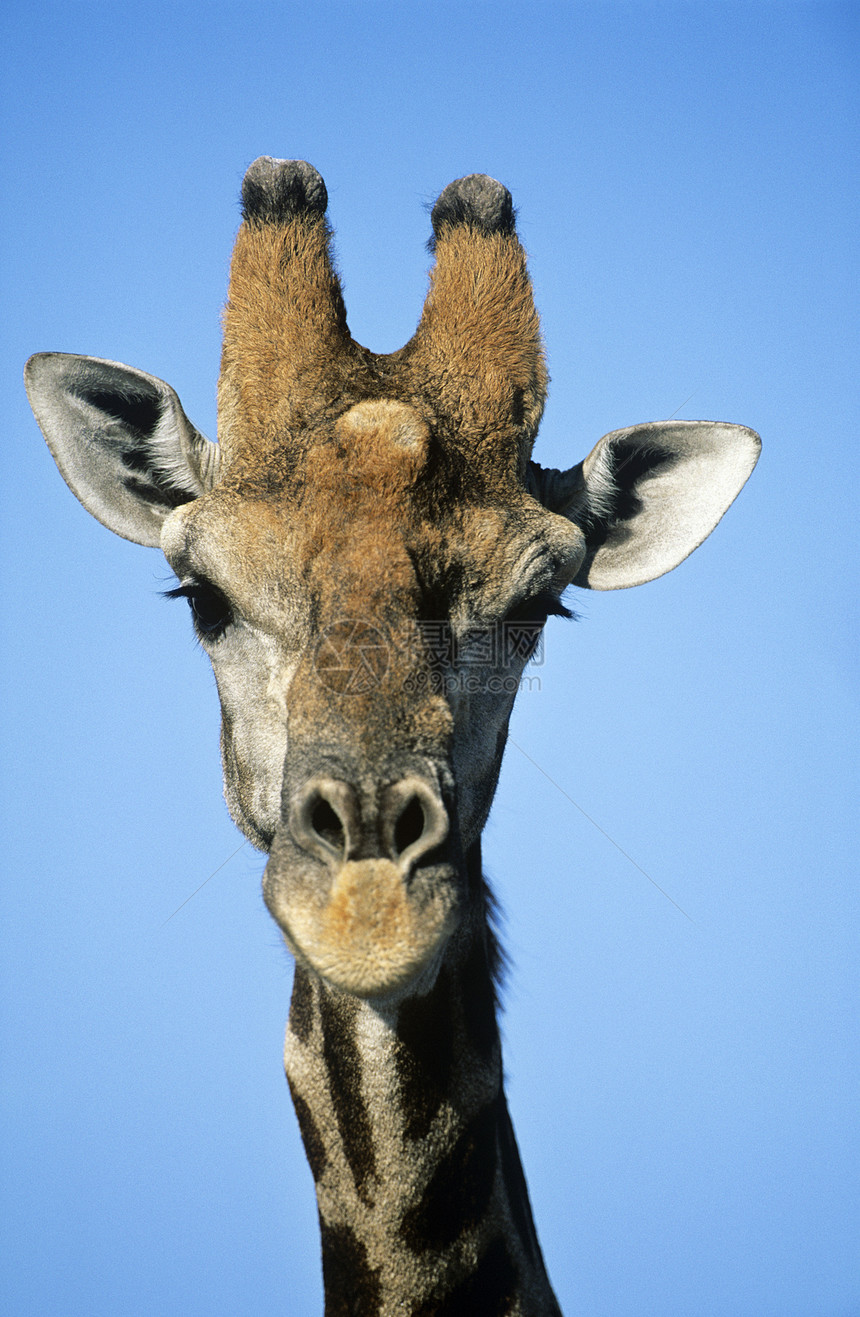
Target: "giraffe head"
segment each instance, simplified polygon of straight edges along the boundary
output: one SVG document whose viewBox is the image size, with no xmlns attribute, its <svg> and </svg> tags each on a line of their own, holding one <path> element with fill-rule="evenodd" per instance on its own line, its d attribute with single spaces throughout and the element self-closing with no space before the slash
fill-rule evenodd
<svg viewBox="0 0 860 1317">
<path fill-rule="evenodd" d="M 120 536 L 165 550 L 214 669 L 222 707 L 222 752 L 228 805 L 237 824 L 268 855 L 264 899 L 297 957 L 340 989 L 370 998 L 401 994 L 431 975 L 452 933 L 481 915 L 464 857 L 480 836 L 495 790 L 512 706 L 525 663 L 568 584 L 608 590 L 642 583 L 674 567 L 708 535 L 741 488 L 758 458 L 758 437 L 745 427 L 703 422 L 654 423 L 606 435 L 583 462 L 564 472 L 541 469 L 530 458 L 548 383 L 530 285 L 508 190 L 485 176 L 469 176 L 446 187 L 432 211 L 436 264 L 417 333 L 400 352 L 376 356 L 351 339 L 329 249 L 325 185 L 309 164 L 259 159 L 243 184 L 243 217 L 233 257 L 219 390 L 219 445 L 211 444 L 193 427 L 171 387 L 129 366 L 51 352 L 31 358 L 25 374 L 31 403 L 61 472 L 87 509 Z"/>
</svg>

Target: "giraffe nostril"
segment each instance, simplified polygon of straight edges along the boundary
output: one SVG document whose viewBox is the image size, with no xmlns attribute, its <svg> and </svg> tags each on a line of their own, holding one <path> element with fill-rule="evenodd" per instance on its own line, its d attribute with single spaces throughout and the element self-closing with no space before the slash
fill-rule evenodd
<svg viewBox="0 0 860 1317">
<path fill-rule="evenodd" d="M 394 849 L 397 857 L 422 838 L 425 830 L 426 822 L 424 809 L 417 796 L 413 796 L 405 805 L 396 821 L 393 835 Z"/>
<path fill-rule="evenodd" d="M 355 788 L 345 781 L 321 775 L 307 781 L 291 800 L 288 824 L 294 843 L 329 867 L 345 861 L 384 857 L 395 862 L 405 876 L 425 857 L 445 841 L 450 826 L 447 811 L 435 786 L 416 775 L 411 775 L 381 789 L 377 809 L 370 800 L 362 802 Z"/>
<path fill-rule="evenodd" d="M 382 806 L 383 838 L 387 854 L 407 872 L 445 840 L 449 829 L 447 810 L 434 787 L 417 776 L 410 775 L 385 790 Z"/>
<path fill-rule="evenodd" d="M 289 827 L 295 842 L 303 849 L 328 864 L 346 859 L 348 851 L 359 835 L 359 811 L 354 791 L 346 782 L 320 776 L 309 781 L 293 800 L 289 814 Z"/>
<path fill-rule="evenodd" d="M 346 831 L 342 820 L 329 801 L 320 797 L 313 805 L 309 819 L 311 830 L 328 846 L 343 857 L 345 853 L 347 840 Z"/>
</svg>

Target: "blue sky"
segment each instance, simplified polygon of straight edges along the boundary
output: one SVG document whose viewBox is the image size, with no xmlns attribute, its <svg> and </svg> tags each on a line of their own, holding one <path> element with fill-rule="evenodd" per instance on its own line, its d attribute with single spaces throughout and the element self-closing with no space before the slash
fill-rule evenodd
<svg viewBox="0 0 860 1317">
<path fill-rule="evenodd" d="M 857 271 L 857 9 L 837 4 L 286 3 L 86 5 L 74 2 L 7 11 L 4 40 L 3 506 L 4 860 L 4 1310 L 25 1317 L 309 1315 L 322 1310 L 313 1191 L 279 1062 L 292 968 L 259 897 L 262 858 L 241 844 L 221 802 L 215 687 L 182 608 L 159 597 L 170 576 L 158 554 L 117 540 L 85 514 L 60 480 L 27 407 L 19 372 L 33 350 L 78 351 L 125 361 L 171 381 L 197 424 L 214 437 L 220 315 L 244 169 L 259 154 L 310 159 L 325 176 L 353 335 L 377 351 L 396 349 L 412 334 L 426 287 L 427 204 L 453 177 L 487 171 L 513 190 L 554 378 L 536 455 L 547 465 L 576 462 L 609 429 L 675 414 L 743 422 L 763 434 L 764 458 L 717 533 L 678 571 L 640 590 L 577 597 L 579 624 L 550 623 L 539 689 L 521 694 L 484 853 L 504 907 L 511 967 L 504 1023 L 509 1094 L 547 1262 L 565 1312 L 610 1317 L 852 1317 L 860 1311 L 857 1107 L 856 631 L 848 603 L 856 569 Z"/>
</svg>

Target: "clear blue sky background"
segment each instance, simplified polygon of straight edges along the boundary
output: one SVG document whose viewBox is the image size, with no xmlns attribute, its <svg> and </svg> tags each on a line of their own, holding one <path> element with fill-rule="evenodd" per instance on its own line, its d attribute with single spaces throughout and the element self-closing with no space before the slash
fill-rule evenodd
<svg viewBox="0 0 860 1317">
<path fill-rule="evenodd" d="M 326 177 L 353 333 L 375 350 L 393 350 L 412 334 L 426 286 L 427 203 L 455 176 L 483 170 L 505 181 L 518 204 L 554 379 L 537 455 L 551 465 L 578 461 L 604 431 L 673 414 L 746 422 L 765 439 L 760 467 L 714 537 L 675 573 L 639 590 L 576 599 L 582 622 L 550 625 L 540 690 L 521 695 L 514 723 L 509 749 L 485 855 L 506 911 L 510 972 L 505 1023 L 510 1098 L 548 1264 L 565 1312 L 593 1317 L 858 1317 L 858 1087 L 855 637 L 847 603 L 856 560 L 858 15 L 855 5 L 483 3 L 79 4 L 9 5 L 4 40 L 3 556 L 4 804 L 4 1270 L 0 1308 L 17 1317 L 311 1317 L 322 1309 L 314 1198 L 279 1060 L 292 968 L 259 898 L 262 858 L 241 844 L 220 799 L 216 693 L 181 606 L 158 596 L 170 577 L 158 554 L 117 540 L 88 517 L 62 484 L 27 408 L 19 373 L 32 350 L 79 351 L 126 361 L 171 381 L 197 424 L 213 436 L 220 319 L 243 170 L 258 154 L 309 158 Z"/>
</svg>

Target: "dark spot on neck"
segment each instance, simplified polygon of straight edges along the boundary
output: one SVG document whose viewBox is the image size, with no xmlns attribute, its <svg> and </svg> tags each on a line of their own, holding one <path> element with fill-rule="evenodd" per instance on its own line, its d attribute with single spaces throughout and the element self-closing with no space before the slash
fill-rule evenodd
<svg viewBox="0 0 860 1317">
<path fill-rule="evenodd" d="M 504 1317 L 511 1312 L 516 1297 L 517 1271 L 503 1238 L 497 1237 L 490 1243 L 475 1270 L 446 1295 L 438 1291 L 419 1307 L 413 1310 L 412 1317 Z"/>
<path fill-rule="evenodd" d="M 401 1226 L 401 1234 L 409 1248 L 417 1253 L 446 1247 L 480 1223 L 490 1201 L 495 1177 L 497 1158 L 497 1130 L 500 1106 L 505 1106 L 501 1094 L 481 1109 L 463 1131 L 452 1148 L 437 1167 L 419 1203 L 405 1213 Z"/>
<path fill-rule="evenodd" d="M 320 1216 L 325 1304 L 325 1317 L 378 1317 L 382 1310 L 381 1288 L 378 1270 L 370 1266 L 365 1246 L 349 1227 L 342 1225 L 328 1225 Z"/>
<path fill-rule="evenodd" d="M 306 1155 L 315 1183 L 318 1183 L 325 1169 L 328 1159 L 324 1143 L 308 1106 L 291 1082 L 290 1091 Z"/>
<path fill-rule="evenodd" d="M 366 1206 L 372 1204 L 371 1181 L 375 1178 L 376 1168 L 371 1123 L 362 1090 L 362 1062 L 356 1039 L 357 1000 L 346 997 L 335 997 L 324 989 L 320 994 L 320 1015 L 323 1037 L 323 1056 L 328 1073 L 330 1094 L 345 1156 L 353 1177 L 357 1193 Z"/>
<path fill-rule="evenodd" d="M 405 1135 L 416 1140 L 425 1136 L 450 1087 L 454 1050 L 454 1021 L 452 1015 L 451 987 L 449 973 L 443 967 L 431 992 L 424 997 L 407 1000 L 400 1009 L 397 1027 L 398 1043 L 395 1056 L 404 1114 Z"/>
<path fill-rule="evenodd" d="M 310 975 L 300 964 L 295 965 L 293 987 L 289 1017 L 289 1026 L 291 1031 L 300 1042 L 306 1043 L 312 1034 L 315 1014 L 314 989 Z"/>
</svg>

